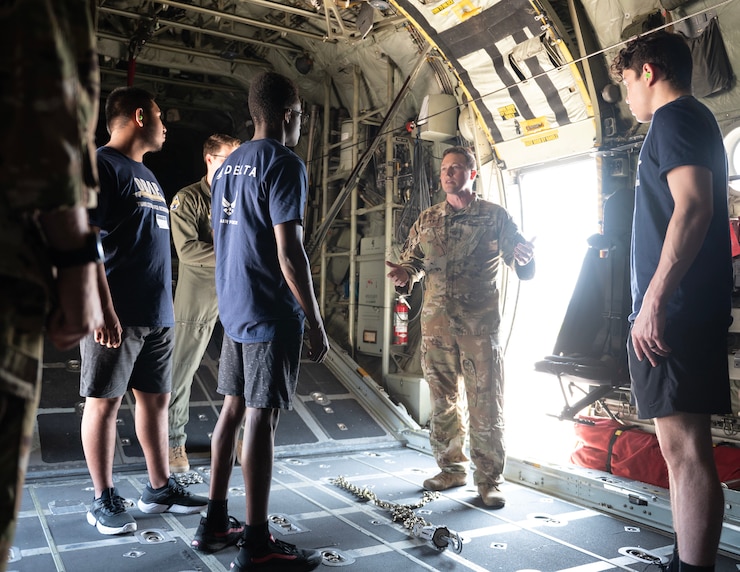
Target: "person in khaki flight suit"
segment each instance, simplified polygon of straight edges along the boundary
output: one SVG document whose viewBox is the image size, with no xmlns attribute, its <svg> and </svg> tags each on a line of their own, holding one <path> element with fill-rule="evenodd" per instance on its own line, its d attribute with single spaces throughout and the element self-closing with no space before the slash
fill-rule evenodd
<svg viewBox="0 0 740 572">
<path fill-rule="evenodd" d="M 475 158 L 468 149 L 453 146 L 444 151 L 441 166 L 441 185 L 447 200 L 424 211 L 413 225 L 397 264 L 387 261 L 391 271 L 387 274 L 399 291 L 407 291 L 426 275 L 426 285 L 421 316 L 422 340 L 421 345 L 422 367 L 431 392 L 432 408 L 430 442 L 441 472 L 423 483 L 424 488 L 439 491 L 466 484 L 468 459 L 464 451 L 466 436 L 470 433 L 470 455 L 475 465 L 474 480 L 483 503 L 492 508 L 503 508 L 506 499 L 499 489 L 505 460 L 503 401 L 504 387 L 503 358 L 498 338 L 500 316 L 497 278 L 500 261 L 514 267 L 520 280 L 534 277 L 533 244 L 522 237 L 511 217 L 503 207 L 478 198 L 473 188 L 476 172 Z M 459 378 L 464 380 L 468 409 L 466 416 L 459 391 Z"/>
<path fill-rule="evenodd" d="M 214 175 L 224 161 L 242 142 L 230 136 L 221 134 L 213 134 L 204 142 L 203 157 L 208 172 L 201 180 L 180 190 L 173 199 L 170 206 L 172 237 L 179 261 L 177 286 L 174 303 L 176 325 L 173 358 L 172 391 L 169 409 L 170 470 L 174 472 L 188 472 L 190 466 L 185 447 L 186 438 L 185 427 L 189 419 L 189 404 L 193 379 L 209 342 L 218 316 L 215 282 L 215 258 L 211 222 L 211 183 Z"/>
</svg>

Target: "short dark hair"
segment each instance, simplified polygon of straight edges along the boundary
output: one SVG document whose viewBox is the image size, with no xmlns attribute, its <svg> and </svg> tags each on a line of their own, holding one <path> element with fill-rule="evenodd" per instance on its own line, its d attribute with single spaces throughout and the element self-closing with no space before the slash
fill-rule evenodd
<svg viewBox="0 0 740 572">
<path fill-rule="evenodd" d="M 203 155 L 204 161 L 207 154 L 215 155 L 223 146 L 236 147 L 242 144 L 240 140 L 231 136 L 217 133 L 218 134 L 213 134 L 206 139 L 203 146 Z"/>
<path fill-rule="evenodd" d="M 449 154 L 459 154 L 465 156 L 466 160 L 466 167 L 470 170 L 477 170 L 475 157 L 471 150 L 468 148 L 460 146 L 452 146 L 444 150 L 442 154 L 442 158 Z"/>
<path fill-rule="evenodd" d="M 248 100 L 248 105 L 252 120 L 256 123 L 266 123 L 272 125 L 280 125 L 286 109 L 295 103 L 299 98 L 297 86 L 292 80 L 278 73 L 269 71 L 261 73 L 254 77 L 250 85 Z"/>
<path fill-rule="evenodd" d="M 662 70 L 666 80 L 675 88 L 682 91 L 690 91 L 693 65 L 691 53 L 687 43 L 681 35 L 661 30 L 640 36 L 629 42 L 620 51 L 611 64 L 611 73 L 617 80 L 622 81 L 624 70 L 629 69 L 636 73 L 639 78 L 642 74 L 643 64 L 648 63 Z"/>
<path fill-rule="evenodd" d="M 152 110 L 154 103 L 154 96 L 149 92 L 143 89 L 135 87 L 120 87 L 113 90 L 107 98 L 105 108 L 106 120 L 106 124 L 110 133 L 113 121 L 122 117 L 128 119 L 134 113 L 136 109 L 141 108 L 148 113 Z"/>
</svg>

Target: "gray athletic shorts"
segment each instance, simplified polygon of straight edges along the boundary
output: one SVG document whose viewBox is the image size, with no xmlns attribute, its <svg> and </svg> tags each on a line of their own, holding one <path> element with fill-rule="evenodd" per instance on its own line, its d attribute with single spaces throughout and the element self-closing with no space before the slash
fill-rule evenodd
<svg viewBox="0 0 740 572">
<path fill-rule="evenodd" d="M 632 382 L 632 397 L 637 406 L 639 418 L 646 419 L 664 417 L 678 412 L 704 414 L 723 414 L 731 412 L 731 395 L 727 351 L 727 329 L 715 326 L 679 325 L 669 323 L 666 327 L 664 337 L 672 351 L 666 358 L 659 357 L 657 366 L 653 368 L 646 357 L 641 362 L 636 357 L 630 335 L 627 341 L 630 374 Z"/>
<path fill-rule="evenodd" d="M 219 366 L 217 393 L 223 395 L 244 395 L 246 407 L 252 408 L 292 410 L 292 400 L 295 393 L 298 379 L 302 341 L 302 335 L 298 333 L 292 335 L 283 335 L 278 339 L 269 342 L 241 343 L 234 341 L 226 334 L 224 335 Z"/>
<path fill-rule="evenodd" d="M 81 372 L 80 395 L 84 397 L 109 398 L 120 397 L 130 388 L 149 393 L 167 393 L 171 392 L 172 354 L 174 343 L 174 328 L 124 327 L 121 346 L 117 348 L 108 348 L 95 342 L 93 334 L 86 336 L 80 343 L 81 361 Z"/>
</svg>

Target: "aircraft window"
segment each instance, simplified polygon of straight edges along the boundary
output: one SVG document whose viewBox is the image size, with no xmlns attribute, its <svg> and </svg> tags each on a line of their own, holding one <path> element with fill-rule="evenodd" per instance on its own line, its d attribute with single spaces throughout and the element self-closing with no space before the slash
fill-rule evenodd
<svg viewBox="0 0 740 572">
<path fill-rule="evenodd" d="M 574 440 L 572 424 L 547 416 L 559 413 L 565 403 L 555 376 L 534 372 L 534 362 L 551 353 L 559 331 L 588 247 L 587 238 L 599 231 L 600 211 L 597 186 L 598 177 L 595 158 L 587 158 L 524 170 L 518 177 L 519 193 L 510 187 L 507 191 L 507 208 L 515 203 L 509 192 L 520 195 L 522 219 L 520 226 L 526 239 L 535 237 L 536 274 L 534 279 L 520 284 L 512 333 L 506 348 L 506 404 L 507 444 L 510 454 L 554 462 L 567 462 Z"/>
</svg>

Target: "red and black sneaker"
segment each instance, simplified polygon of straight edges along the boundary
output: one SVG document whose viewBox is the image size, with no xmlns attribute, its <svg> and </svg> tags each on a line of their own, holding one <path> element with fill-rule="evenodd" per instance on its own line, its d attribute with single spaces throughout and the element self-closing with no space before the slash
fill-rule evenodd
<svg viewBox="0 0 740 572">
<path fill-rule="evenodd" d="M 200 524 L 191 543 L 191 547 L 196 550 L 207 553 L 212 553 L 223 549 L 228 546 L 235 545 L 240 539 L 244 531 L 244 527 L 234 516 L 229 516 L 229 525 L 226 531 L 221 532 L 217 531 L 213 531 L 208 528 L 208 523 L 207 518 L 201 517 Z"/>
<path fill-rule="evenodd" d="M 307 572 L 315 569 L 322 561 L 322 555 L 318 550 L 301 549 L 291 544 L 275 539 L 271 534 L 266 549 L 257 553 L 250 553 L 245 546 L 242 546 L 237 556 L 231 564 L 231 572 L 248 572 L 252 571 L 277 572 Z"/>
</svg>

